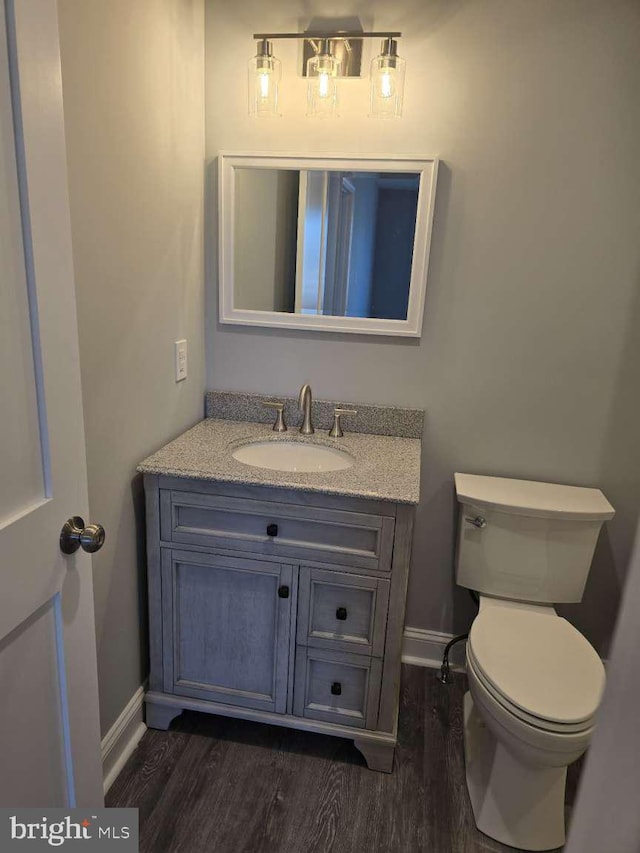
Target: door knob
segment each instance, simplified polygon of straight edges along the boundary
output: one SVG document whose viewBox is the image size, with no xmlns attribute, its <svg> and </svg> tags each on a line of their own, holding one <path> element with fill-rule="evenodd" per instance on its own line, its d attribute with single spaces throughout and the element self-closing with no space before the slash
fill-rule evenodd
<svg viewBox="0 0 640 853">
<path fill-rule="evenodd" d="M 84 520 L 80 517 L 75 516 L 67 520 L 63 526 L 60 535 L 60 548 L 63 553 L 68 554 L 73 554 L 80 546 L 85 551 L 89 553 L 95 553 L 101 548 L 105 540 L 105 531 L 101 524 L 92 524 L 85 526 Z"/>
</svg>

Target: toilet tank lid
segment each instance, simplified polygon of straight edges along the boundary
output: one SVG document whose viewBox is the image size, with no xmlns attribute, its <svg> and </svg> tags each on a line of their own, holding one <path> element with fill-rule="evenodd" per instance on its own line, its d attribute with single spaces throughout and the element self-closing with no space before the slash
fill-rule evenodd
<svg viewBox="0 0 640 853">
<path fill-rule="evenodd" d="M 475 506 L 493 508 L 505 513 L 520 515 L 579 520 L 606 520 L 614 517 L 615 511 L 602 492 L 598 489 L 488 476 L 455 473 L 455 484 L 458 502 L 471 504 Z"/>
</svg>

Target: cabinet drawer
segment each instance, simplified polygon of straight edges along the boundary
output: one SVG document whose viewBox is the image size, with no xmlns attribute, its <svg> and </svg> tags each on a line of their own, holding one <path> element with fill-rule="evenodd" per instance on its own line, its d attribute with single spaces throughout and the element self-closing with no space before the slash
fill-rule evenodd
<svg viewBox="0 0 640 853">
<path fill-rule="evenodd" d="M 359 568 L 390 571 L 395 521 L 392 517 L 307 506 L 179 491 L 161 490 L 161 532 L 163 540 L 181 544 L 192 544 L 266 554 L 297 560 L 304 559 L 346 564 Z"/>
<path fill-rule="evenodd" d="M 363 576 L 302 566 L 300 570 L 297 640 L 298 644 L 382 657 L 384 648 L 389 591 L 389 580 L 382 578 Z"/>
<path fill-rule="evenodd" d="M 380 660 L 353 654 L 328 651 L 298 646 L 296 656 L 294 698 L 294 715 L 351 726 L 376 729 L 382 664 Z"/>
</svg>

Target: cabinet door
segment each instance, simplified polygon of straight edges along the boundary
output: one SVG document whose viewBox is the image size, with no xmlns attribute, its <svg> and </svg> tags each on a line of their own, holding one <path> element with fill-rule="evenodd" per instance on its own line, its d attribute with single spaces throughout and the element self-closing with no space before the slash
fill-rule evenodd
<svg viewBox="0 0 640 853">
<path fill-rule="evenodd" d="M 292 566 L 245 559 L 163 549 L 162 572 L 164 671 L 165 692 L 280 713 L 286 713 L 288 662 L 292 607 Z"/>
</svg>

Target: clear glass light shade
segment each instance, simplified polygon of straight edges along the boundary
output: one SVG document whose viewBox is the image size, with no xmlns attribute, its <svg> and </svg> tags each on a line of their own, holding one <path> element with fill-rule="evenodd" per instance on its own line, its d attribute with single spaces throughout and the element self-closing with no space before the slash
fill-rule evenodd
<svg viewBox="0 0 640 853">
<path fill-rule="evenodd" d="M 259 46 L 257 55 L 249 60 L 248 75 L 249 115 L 256 117 L 263 117 L 278 116 L 279 85 L 281 78 L 281 63 L 271 52 L 270 43 L 264 42 Z"/>
<path fill-rule="evenodd" d="M 341 62 L 328 52 L 319 54 L 309 59 L 307 63 L 307 76 L 308 80 L 307 95 L 307 116 L 334 117 L 338 115 L 338 93 L 337 76 Z"/>
<path fill-rule="evenodd" d="M 395 51 L 395 43 L 388 39 L 383 45 L 381 54 L 372 60 L 370 72 L 370 111 L 372 116 L 383 118 L 396 118 L 402 115 L 406 63 Z"/>
</svg>

